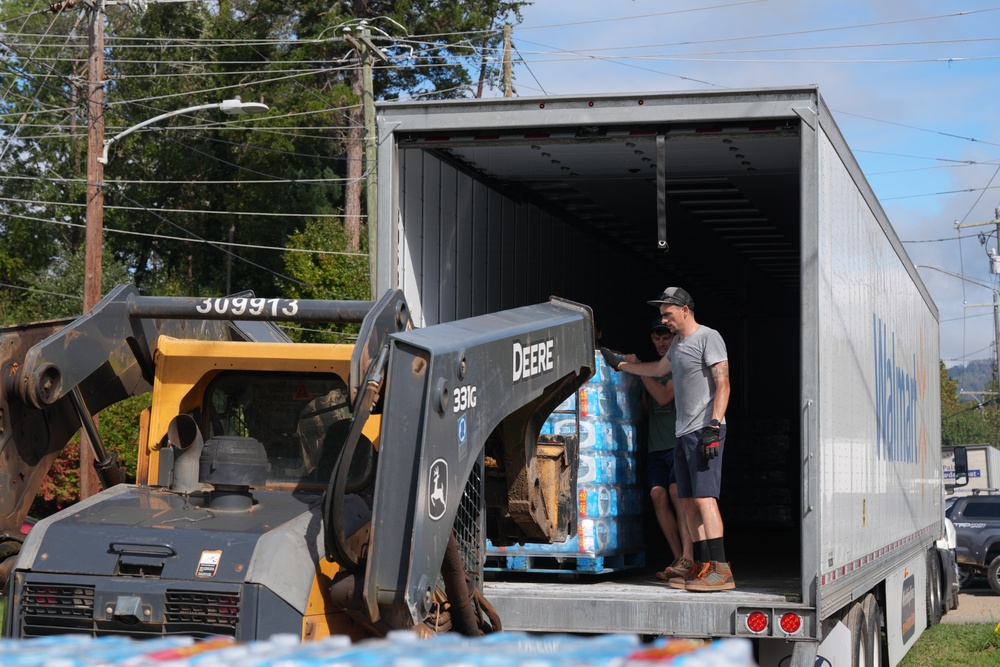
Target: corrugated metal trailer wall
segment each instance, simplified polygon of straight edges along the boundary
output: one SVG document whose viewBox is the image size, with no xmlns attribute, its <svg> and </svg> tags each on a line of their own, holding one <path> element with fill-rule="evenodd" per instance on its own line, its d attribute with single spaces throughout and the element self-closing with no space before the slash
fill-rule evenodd
<svg viewBox="0 0 1000 667">
<path fill-rule="evenodd" d="M 662 287 L 654 276 L 635 272 L 635 264 L 624 252 L 601 242 L 529 202 L 517 201 L 441 159 L 434 152 L 424 149 L 406 149 L 398 151 L 398 176 L 401 189 L 397 255 L 399 282 L 420 327 L 543 301 L 554 295 L 593 305 L 598 327 L 614 327 L 612 308 L 623 297 L 635 309 Z"/>
</svg>

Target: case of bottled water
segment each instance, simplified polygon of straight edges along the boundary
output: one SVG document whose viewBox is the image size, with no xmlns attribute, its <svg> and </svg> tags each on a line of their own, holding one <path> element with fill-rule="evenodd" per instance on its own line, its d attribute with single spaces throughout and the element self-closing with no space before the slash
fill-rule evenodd
<svg viewBox="0 0 1000 667">
<path fill-rule="evenodd" d="M 655 663 L 686 667 L 755 667 L 749 639 L 729 638 L 707 642 L 689 639 L 661 638 L 644 645 L 636 635 L 613 634 L 584 637 L 565 634 L 542 635 L 507 631 L 471 638 L 449 632 L 422 639 L 413 631 L 392 631 L 385 637 L 354 642 L 342 635 L 303 643 L 297 635 L 277 635 L 255 642 L 236 642 L 229 638 L 210 638 L 199 640 L 184 636 L 138 640 L 113 636 L 94 638 L 83 635 L 63 635 L 32 639 L 0 641 L 3 666 L 85 667 L 231 667 L 409 667 L 638 667 Z"/>
<path fill-rule="evenodd" d="M 556 554 L 573 554 L 589 557 L 642 549 L 642 493 L 637 473 L 639 451 L 638 420 L 642 418 L 641 383 L 622 377 L 629 374 L 614 372 L 599 353 L 595 355 L 595 374 L 574 396 L 566 400 L 545 421 L 541 433 L 563 435 L 578 435 L 579 455 L 577 475 L 578 532 L 567 541 L 555 544 L 528 544 L 498 549 L 487 543 L 487 555 L 513 557 Z"/>
</svg>

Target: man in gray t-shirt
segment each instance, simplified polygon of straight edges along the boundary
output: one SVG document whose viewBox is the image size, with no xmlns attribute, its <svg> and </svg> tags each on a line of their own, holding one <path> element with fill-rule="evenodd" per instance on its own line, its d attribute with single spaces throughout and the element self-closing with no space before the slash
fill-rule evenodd
<svg viewBox="0 0 1000 667">
<path fill-rule="evenodd" d="M 726 431 L 725 415 L 730 394 L 728 354 L 720 333 L 695 321 L 693 298 L 680 287 L 669 287 L 648 304 L 658 306 L 662 320 L 676 335 L 666 354 L 659 362 L 621 362 L 617 369 L 641 376 L 660 377 L 672 373 L 677 413 L 675 459 L 678 498 L 694 544 L 695 565 L 683 576 L 669 579 L 670 587 L 696 591 L 715 591 L 735 588 L 731 567 L 726 559 L 723 541 L 723 524 L 718 506 Z"/>
</svg>

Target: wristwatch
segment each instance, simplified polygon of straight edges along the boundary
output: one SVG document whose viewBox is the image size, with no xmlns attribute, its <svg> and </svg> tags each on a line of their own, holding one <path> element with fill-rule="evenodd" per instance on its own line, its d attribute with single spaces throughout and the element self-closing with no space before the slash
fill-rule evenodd
<svg viewBox="0 0 1000 667">
<path fill-rule="evenodd" d="M 710 426 L 713 427 L 718 427 L 720 426 L 720 422 L 716 419 L 712 419 L 711 421 L 710 419 Z"/>
</svg>

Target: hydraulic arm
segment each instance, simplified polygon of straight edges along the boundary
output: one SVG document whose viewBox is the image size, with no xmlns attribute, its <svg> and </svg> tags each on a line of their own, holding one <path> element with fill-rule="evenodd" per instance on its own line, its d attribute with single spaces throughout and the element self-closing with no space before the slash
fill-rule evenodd
<svg viewBox="0 0 1000 667">
<path fill-rule="evenodd" d="M 106 488 L 122 480 L 116 461 L 104 451 L 90 418 L 107 406 L 151 390 L 157 339 L 163 334 L 179 338 L 268 342 L 290 342 L 287 336 L 270 321 L 283 320 L 306 322 L 361 322 L 374 303 L 367 301 L 317 301 L 255 298 L 251 293 L 216 299 L 177 297 L 143 297 L 133 286 L 123 285 L 114 289 L 88 313 L 76 319 L 8 327 L 0 330 L 0 533 L 17 533 L 53 460 L 82 425 L 88 432 L 95 447 L 95 464 Z"/>
<path fill-rule="evenodd" d="M 577 455 L 575 439 L 552 438 L 540 443 L 538 436 L 545 418 L 594 373 L 594 334 L 592 316 L 588 307 L 558 299 L 545 303 L 389 335 L 387 352 L 376 359 L 369 374 L 383 389 L 382 429 L 368 542 L 360 548 L 367 553 L 350 553 L 355 572 L 334 583 L 334 595 L 349 607 L 362 581 L 364 604 L 371 622 L 391 615 L 390 625 L 401 626 L 400 613 L 416 624 L 426 618 L 434 597 L 434 587 L 461 507 L 472 494 L 474 513 L 484 504 L 490 517 L 491 538 L 497 543 L 564 541 L 575 525 L 572 501 L 576 483 Z M 338 545 L 330 521 L 337 519 L 339 493 L 335 493 L 327 524 L 328 545 L 333 537 L 332 557 L 342 561 L 344 550 L 357 552 L 351 545 Z M 485 459 L 485 488 L 477 489 L 476 465 Z"/>
</svg>

